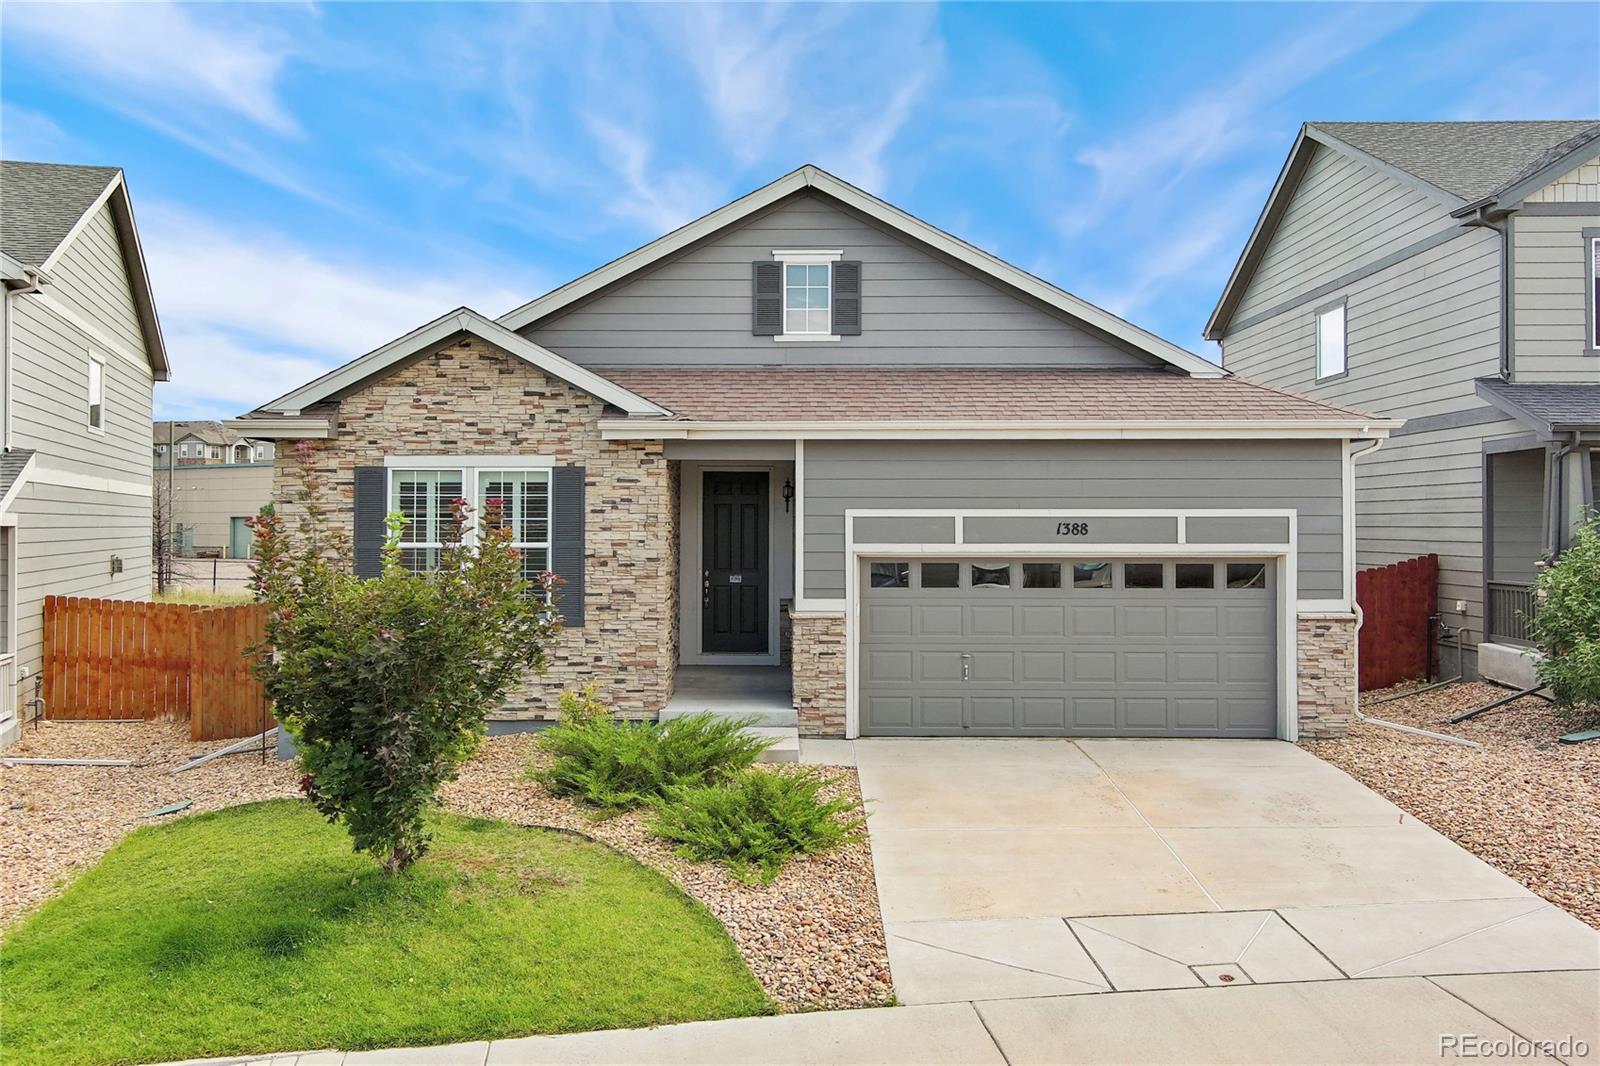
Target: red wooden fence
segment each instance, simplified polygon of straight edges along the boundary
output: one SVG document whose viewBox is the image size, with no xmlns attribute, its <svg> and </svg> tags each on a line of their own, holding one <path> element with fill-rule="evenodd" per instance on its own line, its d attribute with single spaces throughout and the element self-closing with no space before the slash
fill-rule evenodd
<svg viewBox="0 0 1600 1066">
<path fill-rule="evenodd" d="M 1430 619 L 1435 612 L 1438 576 L 1438 558 L 1432 554 L 1381 567 L 1358 571 L 1356 575 L 1356 598 L 1364 616 L 1359 638 L 1359 687 L 1362 691 L 1385 687 L 1407 680 L 1429 677 L 1432 672 L 1432 627 Z"/>
<path fill-rule="evenodd" d="M 248 650 L 264 638 L 265 608 L 258 604 L 217 607 L 72 597 L 46 596 L 44 611 L 44 697 L 48 719 L 187 718 L 192 740 L 209 740 L 253 735 L 275 723 L 264 713 L 262 688 L 251 672 Z"/>
</svg>

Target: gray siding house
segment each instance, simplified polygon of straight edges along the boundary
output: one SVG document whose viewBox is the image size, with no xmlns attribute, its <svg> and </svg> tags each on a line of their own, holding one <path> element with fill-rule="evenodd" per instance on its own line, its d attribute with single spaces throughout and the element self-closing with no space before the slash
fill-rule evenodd
<svg viewBox="0 0 1600 1066">
<path fill-rule="evenodd" d="M 305 453 L 355 542 L 357 572 L 376 573 L 386 511 L 405 515 L 404 561 L 422 569 L 436 560 L 442 514 L 455 497 L 508 508 L 529 569 L 555 571 L 565 625 L 548 674 L 528 679 L 493 725 L 549 721 L 560 689 L 594 680 L 622 714 L 652 718 L 712 677 L 780 677 L 803 735 L 1297 737 L 1341 732 L 1355 702 L 1352 456 L 1398 423 L 1246 381 L 808 165 L 493 321 L 467 308 L 452 312 L 228 424 L 238 433 L 279 442 L 275 496 L 292 510 Z"/>
<path fill-rule="evenodd" d="M 1406 420 L 1404 426 L 1357 464 L 1357 565 L 1365 568 L 1431 552 L 1440 557 L 1439 616 L 1446 634 L 1463 635 L 1467 669 L 1512 682 L 1530 678 L 1525 625 L 1536 568 L 1558 554 L 1595 498 L 1600 473 L 1600 342 L 1595 311 L 1600 250 L 1600 121 L 1535 122 L 1312 123 L 1303 127 L 1205 331 L 1221 345 L 1227 369 L 1313 398 Z M 1441 663 L 1454 669 L 1453 651 Z"/>
<path fill-rule="evenodd" d="M 146 598 L 151 592 L 151 487 L 150 438 L 153 382 L 167 378 L 167 362 L 123 173 L 115 168 L 7 162 L 0 164 L 0 276 L 4 282 L 4 331 L 0 359 L 3 395 L 0 407 L 0 634 L 0 745 L 13 737 L 19 724 L 17 696 L 30 697 L 43 650 L 42 607 L 46 595 Z"/>
<path fill-rule="evenodd" d="M 169 500 L 168 516 L 173 525 L 173 547 L 178 558 L 250 558 L 253 535 L 247 523 L 272 499 L 274 444 L 270 441 L 245 439 L 216 421 L 157 421 L 153 426 L 154 492 L 157 500 Z"/>
</svg>

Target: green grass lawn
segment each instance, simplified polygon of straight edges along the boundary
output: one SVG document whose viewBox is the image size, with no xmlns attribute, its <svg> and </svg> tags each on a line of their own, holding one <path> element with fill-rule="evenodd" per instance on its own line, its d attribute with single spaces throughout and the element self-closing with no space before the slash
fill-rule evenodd
<svg viewBox="0 0 1600 1066">
<path fill-rule="evenodd" d="M 55 899 L 17 926 L 0 946 L 0 1022 L 6 1063 L 114 1063 L 294 1049 L 422 1045 L 527 1034 L 622 1027 L 768 1013 L 770 1004 L 717 920 L 665 878 L 600 845 L 564 834 L 444 815 L 435 818 L 434 850 L 404 875 L 385 879 L 370 859 L 352 854 L 346 832 L 327 824 L 305 802 L 282 800 L 242 806 L 137 831 Z"/>
</svg>

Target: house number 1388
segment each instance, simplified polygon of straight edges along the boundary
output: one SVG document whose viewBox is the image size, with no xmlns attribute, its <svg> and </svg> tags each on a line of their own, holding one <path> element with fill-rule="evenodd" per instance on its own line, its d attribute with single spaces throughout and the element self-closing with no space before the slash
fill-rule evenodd
<svg viewBox="0 0 1600 1066">
<path fill-rule="evenodd" d="M 1057 522 L 1056 532 L 1057 536 L 1086 536 L 1089 532 L 1088 522 Z"/>
</svg>

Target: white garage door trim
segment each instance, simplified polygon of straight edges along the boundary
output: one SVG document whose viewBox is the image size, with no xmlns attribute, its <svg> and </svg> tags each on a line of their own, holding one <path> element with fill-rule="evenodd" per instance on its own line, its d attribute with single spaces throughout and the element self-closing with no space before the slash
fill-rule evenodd
<svg viewBox="0 0 1600 1066">
<path fill-rule="evenodd" d="M 1299 610 L 1297 560 L 1298 524 L 1294 509 L 952 509 L 904 508 L 896 509 L 847 509 L 844 513 L 846 569 L 846 737 L 860 737 L 859 701 L 860 571 L 863 558 L 990 557 L 1060 556 L 1090 550 L 1097 556 L 1125 558 L 1272 558 L 1278 563 L 1278 738 L 1292 742 L 1298 739 L 1296 631 Z M 967 518 L 1035 518 L 1074 523 L 1110 518 L 1177 519 L 1176 542 L 1125 544 L 1084 540 L 1013 543 L 967 543 L 965 525 Z M 1281 543 L 1187 543 L 1187 520 L 1194 518 L 1286 518 L 1287 538 Z M 927 543 L 856 541 L 856 524 L 859 519 L 908 519 L 925 518 L 954 519 L 954 542 Z"/>
</svg>

